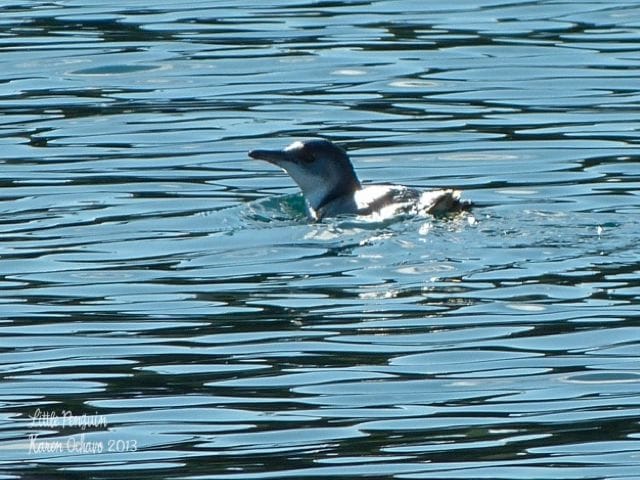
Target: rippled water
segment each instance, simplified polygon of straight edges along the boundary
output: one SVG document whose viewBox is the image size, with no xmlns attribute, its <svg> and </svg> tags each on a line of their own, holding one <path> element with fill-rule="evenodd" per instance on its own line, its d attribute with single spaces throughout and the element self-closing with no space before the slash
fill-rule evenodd
<svg viewBox="0 0 640 480">
<path fill-rule="evenodd" d="M 635 1 L 470 1 L 202 2 L 64 2 L 6 2 L 0 6 L 0 195 L 0 478 L 276 479 L 291 478 L 640 479 L 640 292 L 639 271 L 640 93 L 640 7 Z M 302 201 L 288 176 L 245 155 L 249 149 L 281 147 L 298 138 L 323 135 L 348 149 L 364 182 L 394 182 L 419 187 L 455 187 L 476 204 L 472 216 L 444 219 L 414 218 L 381 225 L 343 218 L 310 225 L 304 217 Z"/>
</svg>

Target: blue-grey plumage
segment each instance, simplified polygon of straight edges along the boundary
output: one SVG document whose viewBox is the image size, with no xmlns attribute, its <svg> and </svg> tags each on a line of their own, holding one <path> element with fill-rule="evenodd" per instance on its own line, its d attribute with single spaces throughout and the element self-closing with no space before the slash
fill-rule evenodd
<svg viewBox="0 0 640 480">
<path fill-rule="evenodd" d="M 400 214 L 425 214 L 440 215 L 468 209 L 471 203 L 460 200 L 460 192 L 452 189 L 422 191 L 399 185 L 376 185 L 362 186 L 346 153 L 339 147 L 327 140 L 321 139 L 313 139 L 304 141 L 297 141 L 282 150 L 253 150 L 248 153 L 251 158 L 267 161 L 285 170 L 299 186 L 305 198 L 311 218 L 315 220 L 347 214 L 358 215 L 371 215 L 385 219 Z"/>
</svg>

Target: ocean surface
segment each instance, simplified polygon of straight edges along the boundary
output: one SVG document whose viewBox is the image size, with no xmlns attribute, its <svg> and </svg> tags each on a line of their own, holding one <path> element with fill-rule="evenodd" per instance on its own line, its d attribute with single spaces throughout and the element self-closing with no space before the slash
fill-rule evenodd
<svg viewBox="0 0 640 480">
<path fill-rule="evenodd" d="M 640 479 L 640 4 L 635 0 L 516 0 L 156 1 L 1 1 L 0 7 L 0 479 L 142 480 L 361 479 Z M 247 158 L 251 148 L 280 148 L 298 139 L 320 136 L 347 149 L 363 183 L 398 183 L 418 188 L 457 188 L 475 205 L 471 213 L 447 218 L 405 217 L 382 223 L 344 217 L 311 224 L 305 217 L 303 200 L 291 179 L 272 165 Z"/>
</svg>

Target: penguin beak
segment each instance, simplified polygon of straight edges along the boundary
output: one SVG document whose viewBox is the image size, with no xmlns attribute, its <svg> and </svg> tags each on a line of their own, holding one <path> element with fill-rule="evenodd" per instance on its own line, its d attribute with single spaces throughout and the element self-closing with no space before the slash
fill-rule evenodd
<svg viewBox="0 0 640 480">
<path fill-rule="evenodd" d="M 284 162 L 290 161 L 289 155 L 283 150 L 265 150 L 259 149 L 257 150 L 252 150 L 248 153 L 249 157 L 254 159 L 266 161 L 275 165 L 280 166 Z"/>
</svg>

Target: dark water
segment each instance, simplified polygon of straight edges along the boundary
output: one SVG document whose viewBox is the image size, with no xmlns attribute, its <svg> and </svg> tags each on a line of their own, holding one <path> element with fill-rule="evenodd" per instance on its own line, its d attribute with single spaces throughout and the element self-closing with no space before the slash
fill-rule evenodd
<svg viewBox="0 0 640 480">
<path fill-rule="evenodd" d="M 5 2 L 0 5 L 0 185 L 0 478 L 163 479 L 393 478 L 406 479 L 640 479 L 640 197 L 640 5 L 634 1 L 469 1 L 71 2 Z M 308 225 L 291 180 L 271 166 L 247 159 L 248 149 L 284 146 L 295 139 L 318 135 L 337 141 L 350 151 L 362 179 L 424 187 L 456 187 L 477 205 L 472 216 L 443 220 L 416 218 L 383 225 L 341 220 Z"/>
</svg>

